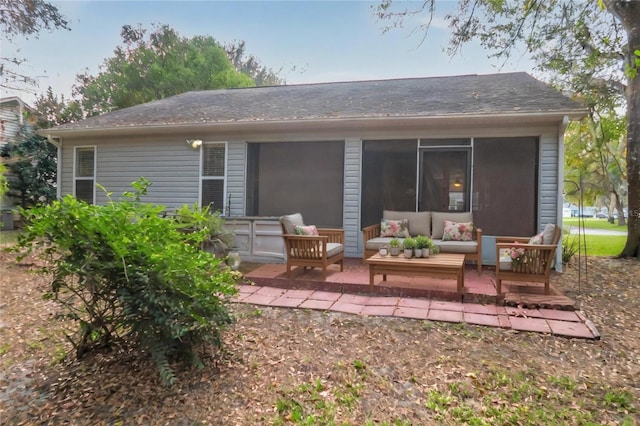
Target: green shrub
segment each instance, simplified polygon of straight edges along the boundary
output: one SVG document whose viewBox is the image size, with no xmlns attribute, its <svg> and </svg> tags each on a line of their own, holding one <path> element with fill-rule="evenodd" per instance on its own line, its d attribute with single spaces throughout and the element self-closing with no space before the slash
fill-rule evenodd
<svg viewBox="0 0 640 426">
<path fill-rule="evenodd" d="M 171 385 L 175 380 L 175 372 L 169 364 L 175 360 L 187 361 L 200 366 L 198 353 L 207 343 L 221 348 L 221 330 L 233 321 L 226 303 L 237 290 L 237 282 L 242 276 L 226 267 L 224 260 L 200 249 L 200 245 L 210 237 L 210 231 L 205 228 L 189 233 L 180 232 L 175 220 L 161 217 L 165 207 L 140 202 L 150 183 L 143 179 L 132 184 L 136 191 L 124 193 L 121 202 L 110 202 L 105 205 L 89 205 L 69 195 L 49 205 L 22 212 L 28 222 L 15 249 L 21 252 L 21 258 L 35 251 L 46 261 L 42 271 L 52 276 L 51 287 L 45 296 L 61 304 L 60 316 L 72 320 L 73 329 L 67 331 L 67 339 L 72 342 L 78 360 L 89 351 L 121 341 L 134 344 L 151 355 L 164 382 Z"/>
<path fill-rule="evenodd" d="M 176 211 L 175 219 L 177 223 L 177 227 L 181 232 L 190 233 L 204 231 L 204 240 L 199 243 L 202 249 L 211 253 L 219 257 L 226 257 L 233 244 L 233 233 L 224 229 L 224 219 L 217 213 L 211 213 L 209 205 L 200 209 L 196 203 L 193 207 L 183 206 Z"/>
</svg>

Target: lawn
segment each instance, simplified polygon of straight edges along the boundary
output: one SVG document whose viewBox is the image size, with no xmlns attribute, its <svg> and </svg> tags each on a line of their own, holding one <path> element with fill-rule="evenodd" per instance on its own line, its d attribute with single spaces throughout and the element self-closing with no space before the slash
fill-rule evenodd
<svg viewBox="0 0 640 426">
<path fill-rule="evenodd" d="M 581 218 L 574 217 L 570 218 L 563 218 L 563 224 L 565 228 L 571 227 L 578 228 L 581 222 L 585 228 L 627 232 L 627 225 L 618 225 L 617 220 L 614 224 L 609 223 L 607 219 L 589 218 Z"/>
<path fill-rule="evenodd" d="M 588 233 L 589 229 L 597 230 L 626 232 L 628 227 L 610 223 L 605 219 L 597 219 L 563 218 L 563 226 L 565 233 L 563 239 L 563 243 L 565 250 L 569 247 L 576 248 L 579 240 L 582 248 L 586 245 L 586 254 L 589 256 L 616 256 L 622 251 L 627 239 L 626 235 L 596 235 Z M 574 231 L 583 226 L 588 231 L 579 238 L 576 234 L 567 234 L 570 229 Z M 584 248 L 580 251 L 584 254 Z"/>
</svg>

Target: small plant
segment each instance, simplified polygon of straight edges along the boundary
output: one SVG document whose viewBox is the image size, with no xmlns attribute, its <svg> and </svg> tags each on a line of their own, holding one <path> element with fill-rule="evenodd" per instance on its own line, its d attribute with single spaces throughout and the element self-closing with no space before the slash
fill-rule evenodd
<svg viewBox="0 0 640 426">
<path fill-rule="evenodd" d="M 578 234 L 573 235 L 567 234 L 563 237 L 562 246 L 562 262 L 564 265 L 568 264 L 575 255 L 579 250 L 580 246 L 580 235 Z"/>
<path fill-rule="evenodd" d="M 432 239 L 428 237 L 422 235 L 418 235 L 415 239 L 417 249 L 429 249 L 431 250 L 434 245 Z"/>
<path fill-rule="evenodd" d="M 390 240 L 389 245 L 391 247 L 399 247 L 400 245 L 400 241 L 396 238 L 394 238 Z"/>
<path fill-rule="evenodd" d="M 416 240 L 413 238 L 405 238 L 403 242 L 403 248 L 406 250 L 412 250 L 416 248 Z"/>
</svg>

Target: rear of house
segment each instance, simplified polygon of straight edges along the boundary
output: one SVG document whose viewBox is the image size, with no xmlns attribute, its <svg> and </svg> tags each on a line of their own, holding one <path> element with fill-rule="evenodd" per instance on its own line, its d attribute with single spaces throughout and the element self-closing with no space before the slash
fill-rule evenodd
<svg viewBox="0 0 640 426">
<path fill-rule="evenodd" d="M 299 211 L 307 223 L 325 227 L 345 228 L 346 256 L 362 257 L 361 228 L 380 221 L 383 210 L 424 211 L 472 211 L 475 225 L 483 228 L 484 264 L 495 262 L 492 246 L 496 235 L 534 235 L 548 222 L 561 223 L 563 138 L 566 124 L 585 115 L 581 106 L 526 73 L 497 74 L 301 85 L 191 92 L 41 131 L 60 151 L 60 195 L 69 193 L 94 204 L 108 201 L 97 183 L 116 195 L 130 189 L 130 183 L 144 176 L 153 183 L 146 200 L 173 208 L 186 204 L 210 205 L 227 217 L 229 226 L 236 230 L 238 247 L 244 256 L 278 262 L 284 257 L 277 217 Z"/>
</svg>

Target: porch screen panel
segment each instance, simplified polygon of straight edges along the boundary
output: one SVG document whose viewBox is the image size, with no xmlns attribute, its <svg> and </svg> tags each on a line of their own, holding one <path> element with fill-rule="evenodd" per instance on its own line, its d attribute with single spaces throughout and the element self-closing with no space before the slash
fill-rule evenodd
<svg viewBox="0 0 640 426">
<path fill-rule="evenodd" d="M 364 227 L 380 222 L 384 210 L 415 211 L 416 207 L 417 145 L 417 140 L 387 140 L 383 141 L 363 141 L 362 197 L 361 224 Z"/>
<path fill-rule="evenodd" d="M 531 236 L 536 232 L 537 210 L 538 139 L 534 137 L 526 138 L 505 138 L 475 139 L 474 146 L 473 214 L 476 225 L 482 228 L 484 235 Z"/>
<path fill-rule="evenodd" d="M 313 142 L 284 142 L 250 143 L 248 148 L 247 205 L 247 214 L 254 216 L 279 216 L 298 212 L 303 215 L 305 223 L 325 227 L 342 227 L 344 179 L 344 141 L 315 141 Z"/>
</svg>

